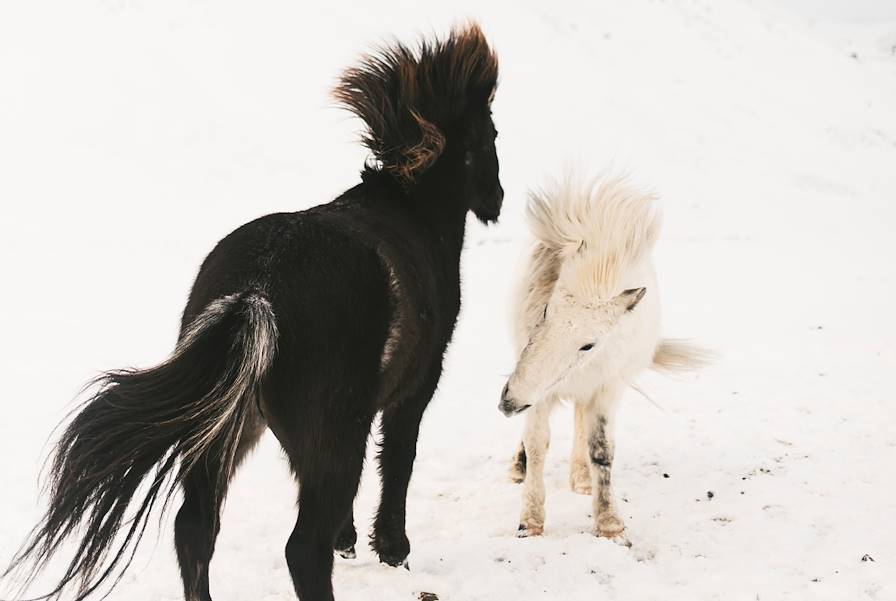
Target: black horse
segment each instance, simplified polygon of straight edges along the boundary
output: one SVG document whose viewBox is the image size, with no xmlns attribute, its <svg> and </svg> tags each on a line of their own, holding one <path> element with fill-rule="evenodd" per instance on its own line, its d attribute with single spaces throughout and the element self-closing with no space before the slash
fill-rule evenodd
<svg viewBox="0 0 896 601">
<path fill-rule="evenodd" d="M 405 531 L 406 499 L 421 418 L 436 388 L 460 305 L 459 267 L 468 210 L 487 223 L 498 219 L 503 198 L 490 107 L 497 82 L 497 59 L 479 28 L 472 24 L 415 50 L 396 43 L 362 59 L 360 65 L 343 73 L 334 97 L 366 123 L 364 141 L 376 159 L 362 171 L 361 182 L 333 201 L 302 212 L 268 215 L 242 226 L 221 241 L 202 264 L 184 313 L 178 346 L 169 360 L 149 369 L 109 372 L 63 433 L 52 458 L 49 509 L 7 571 L 29 568 L 32 579 L 80 524 L 80 543 L 57 588 L 43 598 L 57 597 L 72 586 L 79 601 L 105 584 L 113 587 L 128 566 L 155 504 L 165 505 L 179 485 L 184 500 L 175 520 L 176 547 L 187 601 L 209 601 L 209 566 L 219 528 L 219 513 L 234 471 L 268 426 L 281 442 L 300 485 L 298 520 L 286 546 L 286 558 L 298 597 L 304 601 L 330 601 L 334 549 L 351 557 L 356 539 L 352 510 L 373 418 L 383 412 L 379 465 L 383 492 L 370 541 L 383 563 L 402 566 L 411 549 Z"/>
</svg>

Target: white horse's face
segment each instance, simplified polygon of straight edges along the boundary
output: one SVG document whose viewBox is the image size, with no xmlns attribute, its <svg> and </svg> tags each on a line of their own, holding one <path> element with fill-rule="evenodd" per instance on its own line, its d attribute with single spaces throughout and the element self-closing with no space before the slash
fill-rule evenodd
<svg viewBox="0 0 896 601">
<path fill-rule="evenodd" d="M 522 352 L 515 369 L 503 391 L 499 409 L 508 416 L 521 412 L 551 394 L 575 394 L 570 388 L 575 383 L 575 375 L 584 370 L 594 369 L 601 360 L 603 342 L 625 313 L 634 309 L 646 292 L 645 288 L 630 289 L 607 301 L 584 302 L 557 285 L 552 295 L 542 320 L 532 331 L 529 342 Z"/>
</svg>

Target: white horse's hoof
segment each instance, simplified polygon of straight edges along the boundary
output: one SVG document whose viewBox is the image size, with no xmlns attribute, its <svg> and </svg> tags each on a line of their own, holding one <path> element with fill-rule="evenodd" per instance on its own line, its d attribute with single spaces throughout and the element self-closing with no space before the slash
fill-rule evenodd
<svg viewBox="0 0 896 601">
<path fill-rule="evenodd" d="M 620 533 L 611 537 L 609 536 L 599 535 L 600 538 L 605 538 L 610 541 L 616 544 L 627 548 L 631 548 L 632 543 L 624 533 Z"/>
<path fill-rule="evenodd" d="M 625 534 L 625 529 L 624 522 L 614 514 L 609 513 L 599 515 L 594 530 L 595 535 L 601 538 L 605 538 L 622 546 L 631 547 L 631 543 Z"/>
<path fill-rule="evenodd" d="M 613 530 L 595 530 L 593 534 L 599 538 L 605 539 L 621 546 L 629 548 L 633 545 L 624 531 L 615 529 Z"/>
<path fill-rule="evenodd" d="M 526 538 L 538 536 L 542 535 L 544 531 L 543 525 L 529 524 L 519 524 L 517 532 L 517 538 Z"/>
</svg>

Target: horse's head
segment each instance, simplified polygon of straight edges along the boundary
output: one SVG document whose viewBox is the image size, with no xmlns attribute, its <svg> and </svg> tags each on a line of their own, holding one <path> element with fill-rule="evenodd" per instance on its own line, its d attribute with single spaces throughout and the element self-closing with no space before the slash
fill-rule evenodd
<svg viewBox="0 0 896 601">
<path fill-rule="evenodd" d="M 553 291 L 541 322 L 534 327 L 528 343 L 521 353 L 515 370 L 504 387 L 499 408 L 507 417 L 520 412 L 551 394 L 577 394 L 575 374 L 598 367 L 606 338 L 625 315 L 636 307 L 646 292 L 646 287 L 627 290 L 609 300 L 587 301 L 558 285 Z"/>
<path fill-rule="evenodd" d="M 497 133 L 488 106 L 481 105 L 471 110 L 454 130 L 449 132 L 443 160 L 448 166 L 447 173 L 460 174 L 461 194 L 467 201 L 467 209 L 472 211 L 480 221 L 486 223 L 496 221 L 500 215 L 504 194 L 499 178 L 499 165 L 495 144 Z"/>
<path fill-rule="evenodd" d="M 446 188 L 483 222 L 496 221 L 500 213 L 504 193 L 498 178 L 498 161 L 495 148 L 496 131 L 491 116 L 491 103 L 498 84 L 498 59 L 477 24 L 454 28 L 448 38 L 422 42 L 417 50 L 396 42 L 364 57 L 359 66 L 345 71 L 333 93 L 339 103 L 363 119 L 368 128 L 362 139 L 373 153 L 377 163 L 371 168 L 392 175 L 408 193 L 418 188 L 423 199 L 432 197 L 433 189 L 441 191 Z"/>
</svg>

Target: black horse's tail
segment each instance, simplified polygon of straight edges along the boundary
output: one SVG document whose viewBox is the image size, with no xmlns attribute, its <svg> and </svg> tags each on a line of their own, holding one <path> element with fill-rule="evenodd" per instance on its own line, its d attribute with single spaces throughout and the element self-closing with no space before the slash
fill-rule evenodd
<svg viewBox="0 0 896 601">
<path fill-rule="evenodd" d="M 166 505 L 178 482 L 192 469 L 202 469 L 201 463 L 210 452 L 221 462 L 219 490 L 227 483 L 244 426 L 253 414 L 257 390 L 276 353 L 277 329 L 269 301 L 260 292 L 250 291 L 223 297 L 209 304 L 184 331 L 174 353 L 166 362 L 146 370 L 126 370 L 107 373 L 97 381 L 98 389 L 68 425 L 54 449 L 48 483 L 49 508 L 3 575 L 29 570 L 22 592 L 80 524 L 80 541 L 68 566 L 56 588 L 38 599 L 56 598 L 71 585 L 76 588 L 76 600 L 83 600 L 114 574 L 112 589 L 128 567 L 156 502 L 161 498 Z"/>
</svg>

